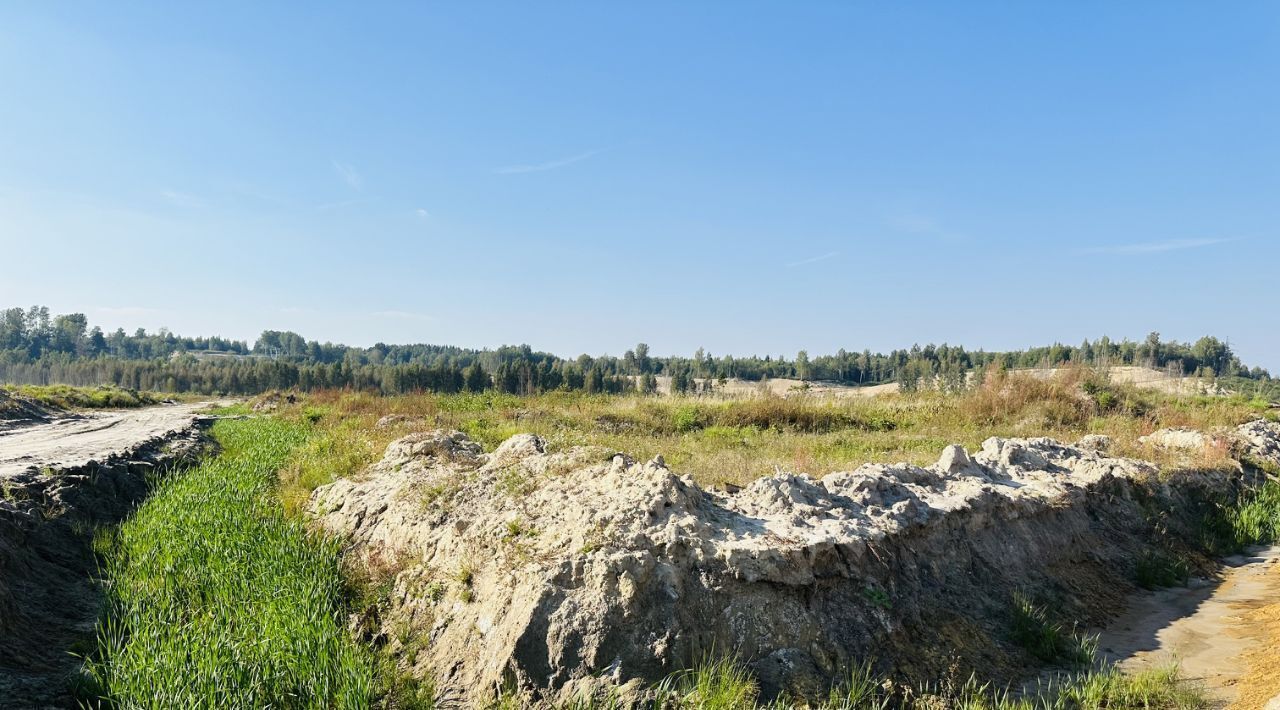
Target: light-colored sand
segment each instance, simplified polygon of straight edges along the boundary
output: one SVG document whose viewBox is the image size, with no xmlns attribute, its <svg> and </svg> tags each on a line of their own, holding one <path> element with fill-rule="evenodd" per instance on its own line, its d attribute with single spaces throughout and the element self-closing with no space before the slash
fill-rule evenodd
<svg viewBox="0 0 1280 710">
<path fill-rule="evenodd" d="M 1259 710 L 1280 695 L 1280 544 L 1228 560 L 1226 570 L 1221 581 L 1196 580 L 1189 586 L 1161 590 L 1134 598 L 1126 612 L 1101 634 L 1100 647 L 1105 658 L 1131 670 L 1178 661 L 1184 675 L 1202 684 L 1213 699 L 1236 710 Z"/>
<path fill-rule="evenodd" d="M 64 468 L 85 465 L 91 460 L 101 461 L 142 443 L 192 426 L 200 410 L 208 408 L 212 401 L 190 404 L 173 404 L 127 410 L 97 412 L 78 417 L 69 417 L 0 432 L 0 478 L 11 476 L 33 468 Z"/>
<path fill-rule="evenodd" d="M 897 382 L 874 385 L 860 386 L 830 382 L 812 381 L 807 382 L 788 378 L 775 378 L 759 381 L 730 379 L 723 382 L 711 380 L 713 394 L 731 398 L 747 398 L 755 396 L 769 395 L 786 397 L 801 394 L 847 398 L 872 397 L 899 392 L 899 386 Z M 1174 394 L 1221 394 L 1216 385 L 1197 378 L 1176 377 L 1159 370 L 1135 366 L 1108 367 L 1105 371 L 1113 382 Z M 1062 372 L 1064 368 L 1029 368 L 1014 370 L 1010 372 L 1048 380 Z M 659 393 L 666 395 L 671 393 L 671 377 L 660 375 L 657 379 Z M 698 385 L 704 385 L 708 380 L 698 379 Z"/>
<path fill-rule="evenodd" d="M 1103 369 L 1112 382 L 1119 384 L 1126 384 L 1145 389 L 1150 389 L 1172 394 L 1222 394 L 1214 383 L 1198 378 L 1171 375 L 1164 371 L 1140 366 L 1115 366 Z M 1065 370 L 1061 368 L 1034 368 L 1012 371 L 1044 379 L 1048 379 Z"/>
</svg>

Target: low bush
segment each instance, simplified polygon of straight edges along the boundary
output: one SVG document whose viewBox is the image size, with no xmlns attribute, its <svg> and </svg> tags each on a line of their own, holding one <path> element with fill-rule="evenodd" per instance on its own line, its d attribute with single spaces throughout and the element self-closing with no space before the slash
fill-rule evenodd
<svg viewBox="0 0 1280 710">
<path fill-rule="evenodd" d="M 1268 544 L 1276 541 L 1280 530 L 1280 483 L 1269 481 L 1263 486 L 1244 496 L 1242 502 L 1227 512 L 1227 518 L 1233 530 L 1237 546 L 1242 547 L 1247 545 Z"/>
<path fill-rule="evenodd" d="M 1129 710 L 1189 710 L 1211 706 L 1202 689 L 1182 677 L 1177 667 L 1171 665 L 1152 668 L 1130 675 L 1113 668 L 1086 673 L 1066 685 L 1048 705 L 1049 710 L 1099 710 L 1106 709 Z"/>
<path fill-rule="evenodd" d="M 947 687 L 905 687 L 877 679 L 867 661 L 853 666 L 846 681 L 834 687 L 822 702 L 794 701 L 784 694 L 768 703 L 760 703 L 758 684 L 744 666 L 733 659 L 706 659 L 690 670 L 673 674 L 654 688 L 653 701 L 643 706 L 655 710 L 715 709 L 724 710 L 798 710 L 883 710 L 891 706 L 907 710 L 937 710 L 944 708 L 967 710 L 1190 710 L 1211 707 L 1201 688 L 1181 676 L 1176 666 L 1156 667 L 1129 675 L 1114 667 L 1090 670 L 1059 680 L 1037 692 L 1016 694 L 980 681 L 976 675 Z M 563 710 L 614 710 L 620 706 L 613 696 L 601 699 L 584 698 L 559 707 Z M 493 707 L 518 707 L 513 696 L 503 696 Z"/>
<path fill-rule="evenodd" d="M 657 686 L 654 707 L 686 708 L 704 710 L 747 710 L 756 707 L 759 690 L 757 682 L 742 664 L 732 657 L 707 657 L 691 670 L 674 673 Z"/>
</svg>

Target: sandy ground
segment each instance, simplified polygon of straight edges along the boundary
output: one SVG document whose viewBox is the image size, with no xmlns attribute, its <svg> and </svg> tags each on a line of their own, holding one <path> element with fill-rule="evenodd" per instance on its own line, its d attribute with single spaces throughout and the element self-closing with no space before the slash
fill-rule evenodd
<svg viewBox="0 0 1280 710">
<path fill-rule="evenodd" d="M 1114 383 L 1132 385 L 1139 388 L 1156 390 L 1170 394 L 1221 394 L 1216 385 L 1194 377 L 1171 376 L 1164 371 L 1141 366 L 1115 366 L 1104 369 L 1110 379 Z M 1050 378 L 1063 370 L 1059 368 L 1037 368 L 1011 371 L 1046 379 Z"/>
<path fill-rule="evenodd" d="M 899 392 L 899 386 L 897 382 L 867 386 L 856 386 L 831 382 L 811 381 L 807 383 L 797 379 L 776 378 L 760 381 L 732 379 L 723 382 L 711 380 L 715 395 L 733 398 L 745 398 L 767 394 L 785 397 L 803 393 L 813 395 L 841 398 L 864 398 Z M 1199 394 L 1208 392 L 1212 386 L 1197 378 L 1173 377 L 1162 371 L 1144 367 L 1120 366 L 1108 368 L 1106 372 L 1113 382 L 1175 394 Z M 1045 379 L 1064 371 L 1060 368 L 1015 369 L 1010 372 Z M 671 391 L 671 377 L 657 376 L 658 392 L 667 396 Z M 707 381 L 699 378 L 697 383 L 702 384 Z"/>
<path fill-rule="evenodd" d="M 1136 597 L 1125 612 L 1100 636 L 1100 647 L 1106 658 L 1129 670 L 1178 661 L 1185 676 L 1201 683 L 1214 700 L 1235 710 L 1280 709 L 1280 545 L 1255 550 L 1249 555 L 1230 558 L 1221 581 L 1195 580 L 1187 587 L 1171 588 Z"/>
<path fill-rule="evenodd" d="M 218 403 L 212 402 L 164 405 L 130 410 L 103 411 L 0 431 L 0 478 L 5 478 L 32 468 L 63 468 L 81 466 L 92 460 L 101 460 L 146 441 L 172 432 L 189 428 L 197 412 Z"/>
</svg>

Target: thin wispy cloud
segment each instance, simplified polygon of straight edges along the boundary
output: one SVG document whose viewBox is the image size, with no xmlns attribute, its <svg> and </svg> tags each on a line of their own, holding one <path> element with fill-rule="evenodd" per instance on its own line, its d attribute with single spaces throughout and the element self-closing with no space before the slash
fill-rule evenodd
<svg viewBox="0 0 1280 710">
<path fill-rule="evenodd" d="M 293 203 L 279 196 L 252 183 L 236 180 L 222 184 L 223 189 L 240 197 L 250 198 L 252 201 L 287 207 Z"/>
<path fill-rule="evenodd" d="M 205 206 L 204 201 L 193 195 L 175 190 L 171 189 L 165 189 L 160 191 L 160 195 L 167 201 L 176 206 L 186 208 L 200 208 Z"/>
<path fill-rule="evenodd" d="M 587 152 L 556 160 L 535 164 L 521 164 L 499 167 L 493 171 L 498 174 L 521 174 L 553 170 L 586 160 L 601 152 L 597 150 Z"/>
<path fill-rule="evenodd" d="M 890 216 L 886 221 L 888 227 L 898 232 L 910 235 L 935 238 L 952 241 L 964 241 L 964 235 L 952 231 L 946 228 L 937 220 L 927 215 L 914 212 L 907 212 Z"/>
<path fill-rule="evenodd" d="M 792 268 L 819 262 L 830 259 L 839 255 L 839 252 L 830 252 L 825 254 L 786 264 L 786 268 Z"/>
<path fill-rule="evenodd" d="M 1114 245 L 1107 245 L 1083 249 L 1080 253 L 1091 254 L 1139 255 L 1160 253 L 1206 247 L 1231 242 L 1237 240 L 1230 238 L 1201 238 L 1197 239 L 1178 239 L 1162 241 Z"/>
<path fill-rule="evenodd" d="M 348 186 L 357 191 L 362 191 L 364 184 L 363 176 L 350 164 L 335 160 L 332 163 L 334 169 L 347 184 Z"/>
<path fill-rule="evenodd" d="M 371 316 L 381 318 L 403 320 L 426 321 L 434 320 L 434 317 L 426 314 L 400 310 L 383 310 L 370 313 Z"/>
<path fill-rule="evenodd" d="M 429 218 L 431 216 L 427 209 L 419 208 L 414 211 L 417 217 L 424 220 Z"/>
<path fill-rule="evenodd" d="M 137 306 L 123 306 L 121 307 L 98 307 L 93 310 L 98 313 L 111 316 L 146 316 L 159 314 L 164 312 L 162 310 L 153 308 Z"/>
<path fill-rule="evenodd" d="M 341 200 L 317 205 L 315 209 L 322 211 L 334 210 L 358 204 L 371 202 L 373 198 L 353 198 L 355 199 Z"/>
</svg>

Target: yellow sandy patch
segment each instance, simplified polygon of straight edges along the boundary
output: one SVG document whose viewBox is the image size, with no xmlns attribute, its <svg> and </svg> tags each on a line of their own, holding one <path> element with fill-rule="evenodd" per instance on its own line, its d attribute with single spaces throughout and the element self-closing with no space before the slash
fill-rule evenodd
<svg viewBox="0 0 1280 710">
<path fill-rule="evenodd" d="M 1243 613 L 1241 627 L 1254 642 L 1241 654 L 1240 659 L 1248 670 L 1239 680 L 1237 697 L 1231 706 L 1231 710 L 1260 710 L 1267 707 L 1269 702 L 1280 695 L 1280 601 L 1255 606 Z M 1268 572 L 1268 585 L 1280 595 L 1280 565 L 1272 565 Z"/>
</svg>

